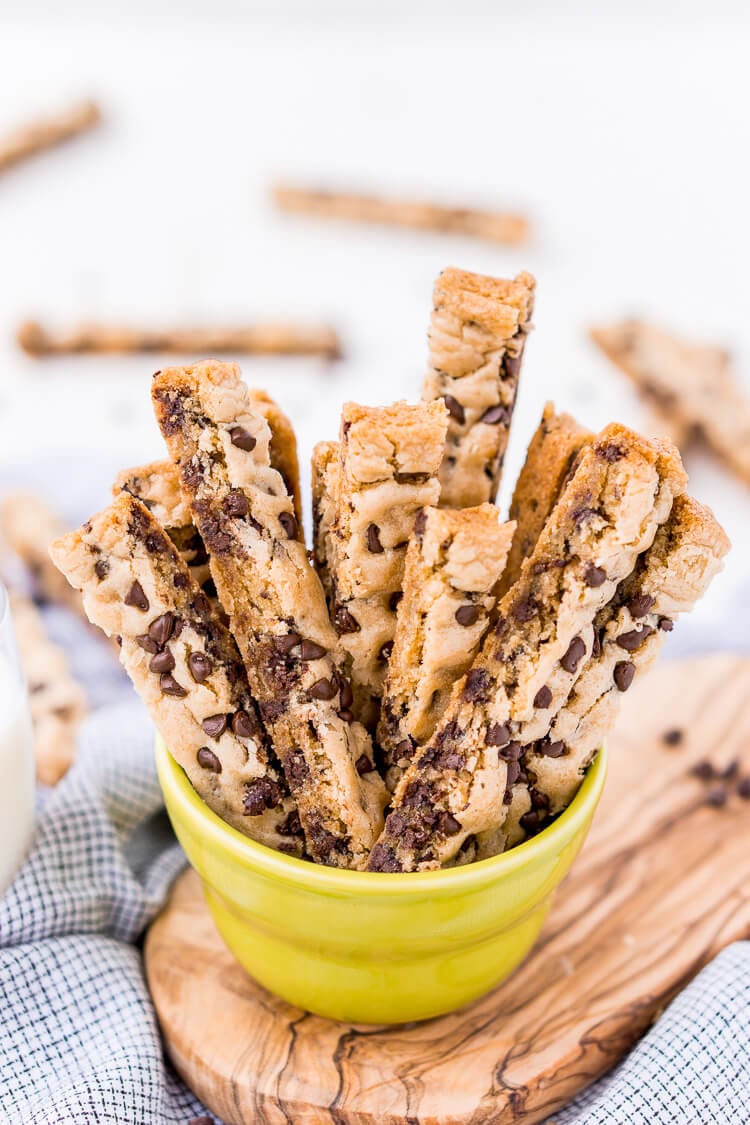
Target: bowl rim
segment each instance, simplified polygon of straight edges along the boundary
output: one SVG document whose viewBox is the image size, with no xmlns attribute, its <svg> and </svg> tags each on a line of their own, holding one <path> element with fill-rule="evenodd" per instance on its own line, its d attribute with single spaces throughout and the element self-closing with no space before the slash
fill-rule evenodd
<svg viewBox="0 0 750 1125">
<path fill-rule="evenodd" d="M 489 883 L 549 856 L 576 837 L 595 810 L 601 795 L 607 772 L 607 743 L 602 744 L 591 763 L 580 787 L 569 806 L 547 827 L 536 836 L 499 855 L 458 867 L 416 872 L 387 873 L 360 871 L 324 866 L 283 854 L 253 840 L 222 820 L 202 799 L 193 788 L 184 770 L 172 755 L 162 737 L 157 732 L 155 742 L 157 772 L 163 792 L 169 788 L 171 803 L 177 803 L 181 815 L 187 817 L 203 837 L 246 867 L 301 886 L 308 891 L 317 890 L 332 894 L 367 890 L 368 894 L 407 895 L 416 891 L 467 890 L 473 885 Z"/>
</svg>

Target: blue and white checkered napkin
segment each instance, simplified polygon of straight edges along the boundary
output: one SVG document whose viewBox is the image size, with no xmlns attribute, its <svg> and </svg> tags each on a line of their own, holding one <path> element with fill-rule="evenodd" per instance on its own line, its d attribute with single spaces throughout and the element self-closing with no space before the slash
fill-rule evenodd
<svg viewBox="0 0 750 1125">
<path fill-rule="evenodd" d="M 185 861 L 163 811 L 152 755 L 152 727 L 142 707 L 116 675 L 103 668 L 107 657 L 75 624 L 77 671 L 94 673 L 91 695 L 103 703 L 84 726 L 77 763 L 54 791 L 41 796 L 37 838 L 31 856 L 0 903 L 0 1121 L 5 1125 L 80 1125 L 109 1121 L 121 1125 L 185 1125 L 194 1116 L 207 1113 L 165 1062 L 145 980 L 139 942 Z M 677 998 L 642 1042 L 620 1066 L 554 1119 L 560 1125 L 739 1125 L 750 1123 L 750 942 L 727 949 Z M 54 623 L 58 639 L 64 639 L 61 614 Z"/>
</svg>

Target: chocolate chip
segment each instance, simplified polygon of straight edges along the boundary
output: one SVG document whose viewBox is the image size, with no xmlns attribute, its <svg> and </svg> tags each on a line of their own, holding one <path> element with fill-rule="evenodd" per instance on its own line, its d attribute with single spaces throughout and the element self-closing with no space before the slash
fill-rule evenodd
<svg viewBox="0 0 750 1125">
<path fill-rule="evenodd" d="M 228 516 L 239 518 L 243 518 L 248 515 L 250 508 L 248 498 L 242 490 L 238 489 L 233 489 L 228 494 L 224 501 L 223 507 Z"/>
<path fill-rule="evenodd" d="M 565 671 L 573 675 L 576 672 L 578 665 L 586 653 L 586 647 L 582 638 L 578 636 L 572 639 L 566 652 L 560 660 L 560 664 Z"/>
<path fill-rule="evenodd" d="M 348 709 L 342 709 L 337 712 L 338 717 L 345 723 L 350 724 L 354 721 L 354 716 L 352 711 Z"/>
<path fill-rule="evenodd" d="M 632 683 L 635 673 L 635 666 L 631 663 L 627 661 L 618 661 L 615 665 L 613 671 L 613 679 L 616 686 L 620 692 L 626 692 Z"/>
<path fill-rule="evenodd" d="M 234 714 L 231 719 L 231 728 L 234 734 L 242 738 L 256 738 L 258 735 L 258 725 L 254 717 L 246 711 L 241 709 Z"/>
<path fill-rule="evenodd" d="M 684 732 L 678 728 L 673 728 L 666 731 L 662 734 L 662 741 L 669 746 L 677 746 L 681 744 L 684 738 Z"/>
<path fill-rule="evenodd" d="M 474 625 L 478 620 L 480 611 L 478 606 L 471 604 L 459 606 L 455 613 L 455 618 L 458 624 L 462 626 L 467 627 Z"/>
<path fill-rule="evenodd" d="M 525 623 L 533 619 L 536 613 L 536 606 L 532 599 L 527 599 L 523 598 L 513 606 L 511 611 L 516 621 L 520 623 Z"/>
<path fill-rule="evenodd" d="M 159 651 L 159 645 L 149 635 L 137 635 L 135 638 L 136 643 L 144 650 L 149 653 L 154 654 Z"/>
<path fill-rule="evenodd" d="M 403 759 L 410 760 L 413 753 L 413 745 L 411 739 L 407 738 L 398 743 L 395 748 L 393 756 L 396 763 Z"/>
<path fill-rule="evenodd" d="M 593 636 L 591 657 L 594 659 L 598 659 L 601 654 L 602 648 L 602 632 L 598 629 L 595 628 Z"/>
<path fill-rule="evenodd" d="M 214 752 L 209 747 L 201 747 L 197 753 L 197 761 L 202 767 L 216 773 L 222 773 L 222 766 L 220 761 Z"/>
<path fill-rule="evenodd" d="M 744 800 L 750 800 L 750 776 L 746 776 L 739 781 L 736 791 L 739 796 Z"/>
<path fill-rule="evenodd" d="M 206 680 L 213 670 L 213 663 L 204 653 L 196 652 L 189 655 L 187 662 L 189 670 L 195 682 L 201 684 Z"/>
<path fill-rule="evenodd" d="M 164 536 L 158 533 L 148 533 L 145 538 L 145 546 L 148 553 L 153 554 L 158 554 L 164 552 L 167 548 L 167 542 Z"/>
<path fill-rule="evenodd" d="M 447 770 L 456 771 L 464 768 L 466 764 L 465 756 L 453 750 L 439 752 L 435 760 L 434 765 L 441 770 Z"/>
<path fill-rule="evenodd" d="M 170 612 L 166 612 L 155 619 L 149 627 L 148 632 L 149 636 L 160 646 L 165 645 L 172 635 L 175 621 L 174 615 Z"/>
<path fill-rule="evenodd" d="M 283 836 L 295 836 L 301 834 L 302 830 L 301 822 L 297 810 L 293 809 L 288 815 L 282 823 L 278 825 L 277 832 Z"/>
<path fill-rule="evenodd" d="M 565 743 L 560 740 L 551 741 L 547 738 L 540 741 L 537 745 L 537 752 L 541 755 L 547 757 L 556 758 L 565 755 L 567 748 Z"/>
<path fill-rule="evenodd" d="M 296 540 L 298 533 L 298 525 L 295 516 L 289 512 L 283 512 L 278 515 L 279 522 L 290 540 Z"/>
<path fill-rule="evenodd" d="M 445 836 L 450 837 L 457 835 L 461 830 L 461 823 L 448 811 L 444 811 L 440 813 L 438 824 L 439 828 Z"/>
<path fill-rule="evenodd" d="M 618 646 L 629 652 L 634 652 L 639 648 L 654 631 L 649 625 L 644 625 L 639 628 L 625 633 L 616 638 L 616 642 Z"/>
<path fill-rule="evenodd" d="M 626 451 L 619 446 L 611 442 L 603 444 L 596 445 L 595 450 L 598 457 L 609 463 L 614 463 L 626 456 Z"/>
<path fill-rule="evenodd" d="M 143 611 L 147 611 L 150 604 L 141 585 L 137 579 L 132 584 L 124 599 L 124 603 L 129 606 L 137 608 Z"/>
<path fill-rule="evenodd" d="M 520 760 L 523 748 L 520 740 L 513 740 L 499 750 L 499 758 L 507 762 L 515 761 L 516 762 Z"/>
<path fill-rule="evenodd" d="M 487 746 L 503 747 L 510 741 L 510 730 L 507 724 L 499 723 L 494 723 L 488 727 L 485 738 L 485 742 Z"/>
<path fill-rule="evenodd" d="M 707 760 L 702 760 L 695 764 L 690 770 L 691 775 L 703 781 L 707 781 L 712 780 L 715 776 L 714 766 Z"/>
<path fill-rule="evenodd" d="M 606 581 L 607 577 L 606 571 L 602 567 L 598 567 L 589 562 L 584 576 L 584 580 L 587 586 L 594 588 L 598 588 Z"/>
<path fill-rule="evenodd" d="M 394 645 L 394 643 L 391 639 L 383 644 L 379 652 L 379 659 L 382 661 L 389 661 Z"/>
<path fill-rule="evenodd" d="M 537 833 L 541 826 L 541 820 L 539 812 L 535 810 L 531 810 L 520 817 L 520 825 L 528 834 L 533 835 Z"/>
<path fill-rule="evenodd" d="M 659 618 L 658 624 L 658 628 L 662 631 L 666 632 L 670 632 L 673 630 L 674 624 L 673 620 L 671 618 L 664 616 Z"/>
<path fill-rule="evenodd" d="M 625 604 L 631 615 L 635 618 L 645 617 L 655 602 L 655 598 L 646 594 L 640 593 L 632 596 Z"/>
<path fill-rule="evenodd" d="M 346 634 L 360 631 L 360 625 L 346 607 L 341 606 L 335 610 L 334 621 L 337 631 L 341 634 Z"/>
<path fill-rule="evenodd" d="M 374 765 L 368 756 L 364 753 L 356 760 L 355 767 L 358 774 L 362 776 L 374 771 Z"/>
<path fill-rule="evenodd" d="M 165 673 L 160 676 L 160 687 L 163 693 L 178 698 L 184 698 L 188 693 L 175 679 L 170 673 Z"/>
<path fill-rule="evenodd" d="M 499 423 L 509 424 L 510 420 L 510 412 L 503 405 L 498 404 L 487 409 L 482 415 L 478 421 L 490 425 L 495 425 Z"/>
<path fill-rule="evenodd" d="M 709 790 L 704 799 L 706 804 L 717 808 L 722 807 L 727 804 L 728 796 L 727 789 L 723 786 L 714 786 Z"/>
<path fill-rule="evenodd" d="M 221 713 L 205 718 L 201 723 L 203 730 L 209 737 L 217 739 L 224 733 L 227 728 L 228 722 L 228 715 Z"/>
<path fill-rule="evenodd" d="M 336 696 L 338 689 L 336 684 L 331 679 L 321 678 L 310 686 L 308 693 L 312 698 L 323 701 L 330 701 Z"/>
<path fill-rule="evenodd" d="M 425 529 L 427 521 L 427 513 L 424 508 L 420 508 L 415 518 L 414 526 L 414 530 L 417 535 L 421 536 Z"/>
<path fill-rule="evenodd" d="M 101 558 L 96 561 L 94 567 L 94 571 L 97 578 L 104 579 L 107 575 L 109 571 L 109 562 L 106 560 Z"/>
<path fill-rule="evenodd" d="M 403 591 L 397 591 L 390 595 L 389 602 L 389 609 L 393 612 L 395 612 L 403 597 Z"/>
<path fill-rule="evenodd" d="M 245 815 L 255 816 L 260 815 L 267 809 L 272 809 L 278 806 L 282 798 L 282 792 L 278 783 L 269 777 L 255 779 L 246 786 L 243 798 L 243 811 Z"/>
<path fill-rule="evenodd" d="M 344 677 L 339 677 L 340 691 L 340 704 L 342 708 L 347 709 L 351 708 L 354 698 L 351 683 Z"/>
<path fill-rule="evenodd" d="M 534 699 L 534 707 L 541 709 L 545 709 L 549 708 L 553 697 L 551 689 L 545 684 L 537 693 Z"/>
<path fill-rule="evenodd" d="M 398 484 L 417 483 L 426 483 L 430 478 L 430 474 L 423 472 L 394 472 L 394 479 Z"/>
<path fill-rule="evenodd" d="M 257 443 L 256 438 L 252 435 L 242 426 L 236 425 L 229 430 L 230 438 L 232 444 L 243 451 L 250 452 L 255 448 Z"/>
<path fill-rule="evenodd" d="M 511 787 L 519 781 L 522 772 L 520 764 L 518 760 L 510 760 L 507 765 L 507 769 L 506 786 Z"/>
<path fill-rule="evenodd" d="M 463 692 L 463 699 L 469 702 L 473 702 L 486 701 L 490 692 L 495 686 L 495 682 L 491 675 L 485 670 L 481 669 L 471 669 L 466 676 Z"/>
<path fill-rule="evenodd" d="M 533 787 L 529 791 L 529 795 L 534 809 L 539 810 L 548 811 L 550 806 L 550 801 L 546 794 Z"/>
<path fill-rule="evenodd" d="M 372 522 L 367 529 L 366 535 L 367 547 L 370 553 L 378 554 L 383 553 L 384 549 L 380 541 L 380 528 Z"/>
<path fill-rule="evenodd" d="M 324 657 L 327 653 L 327 649 L 313 641 L 307 639 L 302 641 L 300 649 L 300 658 L 303 662 L 316 660 Z"/>
<path fill-rule="evenodd" d="M 161 673 L 171 672 L 175 666 L 175 660 L 168 648 L 152 656 L 149 667 L 152 672 Z"/>
<path fill-rule="evenodd" d="M 739 759 L 735 758 L 722 769 L 717 771 L 717 777 L 725 781 L 732 781 L 738 776 L 740 765 Z"/>
<path fill-rule="evenodd" d="M 272 644 L 275 650 L 283 655 L 287 655 L 296 647 L 302 644 L 302 639 L 299 633 L 293 632 L 286 634 L 274 636 L 272 639 Z"/>
<path fill-rule="evenodd" d="M 402 871 L 402 867 L 393 848 L 385 844 L 376 844 L 372 849 L 368 866 L 371 871 L 385 873 L 396 873 Z"/>
<path fill-rule="evenodd" d="M 445 394 L 442 398 L 448 410 L 450 416 L 462 426 L 465 422 L 465 412 L 463 407 L 456 398 L 449 394 Z"/>
</svg>

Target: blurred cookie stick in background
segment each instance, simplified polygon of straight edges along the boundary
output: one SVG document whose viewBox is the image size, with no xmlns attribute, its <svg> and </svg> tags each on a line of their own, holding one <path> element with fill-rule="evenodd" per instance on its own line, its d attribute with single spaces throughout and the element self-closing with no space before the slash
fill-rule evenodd
<svg viewBox="0 0 750 1125">
<path fill-rule="evenodd" d="M 101 119 L 101 111 L 96 103 L 90 100 L 77 103 L 56 114 L 30 122 L 4 137 L 0 137 L 0 172 L 47 149 L 73 138 L 98 124 Z"/>
<path fill-rule="evenodd" d="M 260 323 L 251 326 L 181 327 L 140 329 L 119 325 L 99 323 L 83 324 L 56 334 L 36 321 L 26 321 L 18 328 L 17 338 L 19 345 L 30 357 L 43 357 L 77 354 L 167 353 L 189 355 L 255 355 L 318 356 L 333 360 L 341 357 L 340 340 L 335 330 L 328 325 L 308 326 L 279 323 Z"/>
<path fill-rule="evenodd" d="M 529 231 L 529 222 L 523 215 L 470 207 L 451 207 L 432 202 L 408 200 L 331 190 L 320 190 L 283 184 L 278 184 L 274 190 L 274 199 L 279 209 L 337 220 L 346 220 L 472 236 L 489 241 L 514 245 L 526 242 Z"/>
</svg>

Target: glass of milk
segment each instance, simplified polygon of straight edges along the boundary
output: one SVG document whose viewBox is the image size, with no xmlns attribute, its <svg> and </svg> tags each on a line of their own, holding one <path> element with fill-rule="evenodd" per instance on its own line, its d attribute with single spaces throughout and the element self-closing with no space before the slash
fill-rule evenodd
<svg viewBox="0 0 750 1125">
<path fill-rule="evenodd" d="M 17 652 L 7 592 L 0 583 L 0 895 L 6 890 L 18 871 L 30 847 L 34 829 L 34 758 L 33 739 L 26 687 Z"/>
</svg>

